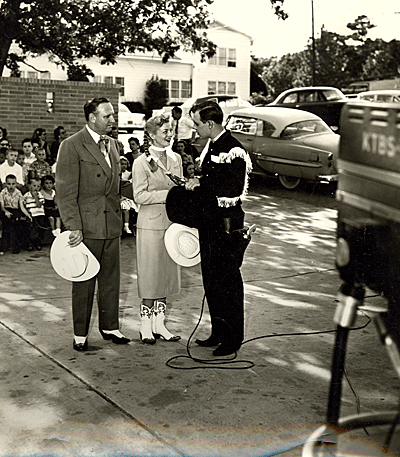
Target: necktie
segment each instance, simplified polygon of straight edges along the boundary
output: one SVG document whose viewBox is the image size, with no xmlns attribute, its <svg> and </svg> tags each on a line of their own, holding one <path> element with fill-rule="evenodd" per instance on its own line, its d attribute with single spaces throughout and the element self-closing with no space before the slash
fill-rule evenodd
<svg viewBox="0 0 400 457">
<path fill-rule="evenodd" d="M 178 126 L 179 120 L 176 120 L 175 132 L 175 136 L 178 137 Z"/>
<path fill-rule="evenodd" d="M 100 136 L 99 142 L 98 142 L 100 150 L 103 154 L 105 156 L 109 155 L 108 154 L 108 150 L 109 140 L 106 136 L 102 135 L 104 136 Z"/>
<path fill-rule="evenodd" d="M 104 156 L 106 161 L 107 161 L 108 165 L 112 166 L 111 165 L 108 153 L 109 141 L 109 140 L 106 136 L 102 135 L 101 135 L 98 143 L 100 150 Z"/>
</svg>

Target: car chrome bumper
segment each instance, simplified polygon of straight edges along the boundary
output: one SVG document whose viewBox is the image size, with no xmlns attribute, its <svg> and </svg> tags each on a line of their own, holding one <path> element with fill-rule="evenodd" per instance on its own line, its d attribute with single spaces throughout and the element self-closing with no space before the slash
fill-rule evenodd
<svg viewBox="0 0 400 457">
<path fill-rule="evenodd" d="M 330 175 L 316 175 L 316 179 L 319 181 L 324 182 L 330 182 L 337 181 L 338 179 L 338 174 L 332 174 Z"/>
</svg>

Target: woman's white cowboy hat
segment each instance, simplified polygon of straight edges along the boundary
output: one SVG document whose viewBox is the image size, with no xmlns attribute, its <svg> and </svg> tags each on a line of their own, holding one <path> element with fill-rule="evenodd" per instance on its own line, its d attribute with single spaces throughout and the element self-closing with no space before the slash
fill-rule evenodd
<svg viewBox="0 0 400 457">
<path fill-rule="evenodd" d="M 55 238 L 51 247 L 50 254 L 50 259 L 53 267 L 57 274 L 67 280 L 75 282 L 85 281 L 94 277 L 100 269 L 100 264 L 84 243 L 82 241 L 77 247 L 70 247 L 68 243 L 69 239 L 70 231 L 65 231 Z"/>
<path fill-rule="evenodd" d="M 179 265 L 185 267 L 191 267 L 197 265 L 200 261 L 200 247 L 198 230 L 180 224 L 174 223 L 167 230 L 164 237 L 164 240 L 167 251 L 173 261 L 174 261 Z"/>
</svg>

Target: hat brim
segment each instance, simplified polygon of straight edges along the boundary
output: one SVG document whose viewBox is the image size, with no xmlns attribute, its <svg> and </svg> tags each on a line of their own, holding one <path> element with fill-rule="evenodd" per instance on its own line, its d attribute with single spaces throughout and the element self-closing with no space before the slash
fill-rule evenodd
<svg viewBox="0 0 400 457">
<path fill-rule="evenodd" d="M 68 242 L 69 240 L 70 231 L 65 231 L 55 238 L 50 249 L 50 258 L 52 266 L 56 273 L 64 279 L 74 282 L 79 282 L 88 280 L 96 276 L 100 269 L 100 264 L 86 245 L 82 241 L 77 247 L 71 247 Z"/>
<path fill-rule="evenodd" d="M 200 247 L 198 231 L 197 229 L 194 229 L 181 224 L 174 223 L 167 229 L 164 238 L 165 246 L 168 253 L 172 260 L 179 265 L 185 267 L 191 267 L 197 265 L 200 261 Z M 190 257 L 184 254 L 179 248 L 179 238 L 183 235 L 189 235 L 197 244 L 196 248 L 193 253 Z"/>
</svg>

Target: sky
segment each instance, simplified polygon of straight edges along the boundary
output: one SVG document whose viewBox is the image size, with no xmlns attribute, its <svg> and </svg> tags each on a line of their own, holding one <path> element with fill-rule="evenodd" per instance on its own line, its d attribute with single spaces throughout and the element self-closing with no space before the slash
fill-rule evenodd
<svg viewBox="0 0 400 457">
<path fill-rule="evenodd" d="M 311 0 L 284 0 L 284 10 L 289 14 L 289 18 L 284 21 L 280 20 L 274 14 L 269 0 L 215 0 L 209 8 L 212 17 L 252 37 L 253 39 L 252 54 L 258 57 L 265 57 L 278 56 L 303 50 L 312 34 L 311 5 Z M 400 0 L 313 0 L 314 8 L 314 33 L 316 38 L 319 36 L 322 24 L 326 30 L 343 34 L 349 34 L 351 30 L 346 27 L 349 22 L 353 22 L 359 15 L 366 15 L 376 27 L 370 30 L 367 36 L 372 39 L 381 38 L 387 41 L 394 39 L 400 40 Z"/>
</svg>

